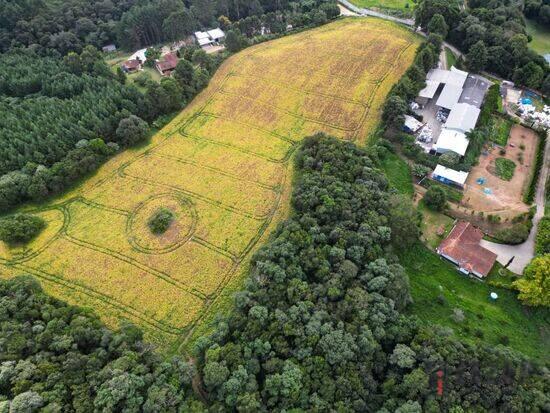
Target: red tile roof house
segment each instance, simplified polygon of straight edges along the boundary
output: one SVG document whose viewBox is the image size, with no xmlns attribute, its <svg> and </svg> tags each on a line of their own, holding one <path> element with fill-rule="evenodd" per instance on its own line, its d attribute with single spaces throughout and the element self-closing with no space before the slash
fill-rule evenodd
<svg viewBox="0 0 550 413">
<path fill-rule="evenodd" d="M 482 231 L 476 228 L 468 222 L 464 221 L 459 221 L 453 228 L 447 237 L 439 246 L 436 250 L 438 254 L 457 265 L 459 271 L 468 275 L 473 275 L 479 279 L 482 279 L 486 277 L 495 263 L 497 256 L 496 254 L 480 246 L 479 244 L 484 235 Z"/>
<path fill-rule="evenodd" d="M 142 62 L 138 59 L 130 59 L 132 60 L 128 60 L 122 64 L 122 66 L 123 70 L 129 73 L 132 73 L 136 71 L 141 70 L 142 66 Z"/>
<path fill-rule="evenodd" d="M 175 68 L 178 62 L 178 58 L 176 52 L 171 52 L 162 57 L 162 60 L 156 61 L 156 67 L 160 74 L 164 76 L 169 76 Z"/>
</svg>

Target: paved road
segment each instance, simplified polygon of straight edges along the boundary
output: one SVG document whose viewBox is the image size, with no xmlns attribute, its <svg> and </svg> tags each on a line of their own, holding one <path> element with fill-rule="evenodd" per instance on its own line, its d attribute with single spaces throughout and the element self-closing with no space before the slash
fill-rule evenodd
<svg viewBox="0 0 550 413">
<path fill-rule="evenodd" d="M 514 259 L 508 268 L 512 271 L 518 274 L 522 274 L 525 267 L 531 260 L 534 256 L 535 237 L 540 219 L 544 216 L 545 202 L 545 184 L 548 176 L 550 167 L 550 139 L 547 139 L 546 143 L 544 159 L 540 175 L 535 198 L 535 202 L 537 207 L 536 213 L 533 219 L 533 226 L 528 238 L 524 243 L 517 245 L 509 245 L 499 244 L 483 240 L 481 241 L 481 245 L 497 254 L 497 260 L 504 265 L 513 257 Z"/>
</svg>

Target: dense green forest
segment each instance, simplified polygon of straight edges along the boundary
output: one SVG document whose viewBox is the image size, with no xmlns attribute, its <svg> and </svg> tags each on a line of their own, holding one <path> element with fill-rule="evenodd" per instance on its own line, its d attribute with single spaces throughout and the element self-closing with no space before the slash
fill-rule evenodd
<svg viewBox="0 0 550 413">
<path fill-rule="evenodd" d="M 80 140 L 101 137 L 111 140 L 120 120 L 134 113 L 138 113 L 142 96 L 133 88 L 128 88 L 116 81 L 99 53 L 82 56 L 78 69 L 65 63 L 62 59 L 52 56 L 41 56 L 34 52 L 27 50 L 5 53 L 0 58 L 0 113 L 3 121 L 0 125 L 0 135 L 2 139 L 0 150 L 0 174 L 23 168 L 29 162 L 49 166 L 63 158 Z"/>
<path fill-rule="evenodd" d="M 256 254 L 244 290 L 236 295 L 233 312 L 218 321 L 214 334 L 198 339 L 192 365 L 178 359 L 161 361 L 141 339 L 141 332 L 125 324 L 117 333 L 107 330 L 93 314 L 49 298 L 28 277 L 0 282 L 0 351 L 4 356 L 0 373 L 0 407 L 15 412 L 31 412 L 47 406 L 49 411 L 117 411 L 174 412 L 178 411 L 245 412 L 290 411 L 392 412 L 543 411 L 550 401 L 550 378 L 546 370 L 504 346 L 467 345 L 454 339 L 450 330 L 434 326 L 426 327 L 404 312 L 411 301 L 407 276 L 394 255 L 405 239 L 413 243 L 418 231 L 402 211 L 413 207 L 403 198 L 396 202 L 385 177 L 377 170 L 368 151 L 320 134 L 306 139 L 295 159 L 296 179 L 292 201 L 293 215 L 278 228 L 271 241 Z"/>
<path fill-rule="evenodd" d="M 200 28 L 217 26 L 219 16 L 225 16 L 224 23 L 236 22 L 251 16 L 263 20 L 265 26 L 274 32 L 285 30 L 287 22 L 296 26 L 302 26 L 313 20 L 315 12 L 320 11 L 320 6 L 325 3 L 331 4 L 332 8 L 327 8 L 328 13 L 333 13 L 336 3 L 331 0 L 302 0 L 291 2 L 287 0 L 158 0 L 71 0 L 67 1 L 45 0 L 0 0 L 0 52 L 19 46 L 39 45 L 45 48 L 53 48 L 64 54 L 70 51 L 80 52 L 85 45 L 93 45 L 99 48 L 109 43 L 116 43 L 121 47 L 129 49 L 149 46 L 161 42 L 179 40 Z"/>
<path fill-rule="evenodd" d="M 208 55 L 193 45 L 180 50 L 180 60 L 173 77 L 156 82 L 141 76 L 135 82 L 141 89 L 126 84 L 126 76 L 119 70 L 116 74 L 106 65 L 98 48 L 113 40 L 121 47 L 130 49 L 183 38 L 198 28 L 222 25 L 228 32 L 228 51 L 235 52 L 246 46 L 265 29 L 274 34 L 284 32 L 288 24 L 302 26 L 322 23 L 340 14 L 334 0 L 319 0 L 294 2 L 262 0 L 215 1 L 211 0 L 186 2 L 178 0 L 147 1 L 82 1 L 0 0 L 0 52 L 0 96 L 0 143 L 0 213 L 28 200 L 38 201 L 62 191 L 80 177 L 94 170 L 109 156 L 119 149 L 135 144 L 145 137 L 148 133 L 134 133 L 133 129 L 122 130 L 132 116 L 151 123 L 161 116 L 178 111 L 208 84 L 209 79 L 227 54 Z M 140 131 L 148 126 L 143 122 Z"/>
<path fill-rule="evenodd" d="M 468 2 L 468 7 L 464 10 L 460 8 L 460 3 L 455 1 L 435 0 L 422 0 L 416 10 L 416 21 L 423 27 L 427 28 L 435 15 L 437 20 L 442 17 L 444 30 L 437 24 L 437 32 L 454 44 L 466 55 L 466 66 L 473 71 L 486 70 L 513 81 L 520 85 L 539 90 L 546 94 L 550 94 L 550 68 L 544 58 L 528 48 L 528 40 L 523 13 L 518 3 L 504 0 L 473 0 Z"/>
<path fill-rule="evenodd" d="M 536 21 L 542 25 L 546 25 L 548 27 L 550 24 L 550 0 L 526 0 L 524 6 L 524 12 L 525 16 Z"/>
<path fill-rule="evenodd" d="M 41 410 L 51 412 L 70 411 L 86 413 L 97 411 L 109 412 L 124 411 L 163 412 L 176 411 L 176 406 L 185 411 L 193 411 L 190 384 L 194 371 L 191 365 L 178 358 L 163 360 L 143 341 L 141 331 L 130 325 L 124 325 L 116 332 L 107 329 L 92 312 L 69 306 L 44 294 L 36 281 L 28 277 L 21 277 L 8 281 L 0 281 L 0 412 L 27 413 Z"/>
</svg>

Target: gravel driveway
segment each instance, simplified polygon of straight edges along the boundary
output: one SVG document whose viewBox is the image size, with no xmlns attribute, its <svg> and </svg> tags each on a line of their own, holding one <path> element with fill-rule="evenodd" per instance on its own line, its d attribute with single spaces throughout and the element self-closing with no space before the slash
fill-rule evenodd
<svg viewBox="0 0 550 413">
<path fill-rule="evenodd" d="M 512 257 L 514 259 L 508 268 L 516 274 L 522 274 L 524 269 L 534 256 L 535 240 L 537 229 L 540 219 L 544 216 L 545 202 L 545 184 L 549 173 L 550 161 L 550 139 L 547 139 L 545 148 L 544 159 L 539 178 L 535 199 L 537 208 L 536 213 L 533 219 L 533 226 L 528 238 L 524 243 L 516 245 L 510 245 L 500 244 L 482 240 L 480 244 L 484 247 L 496 253 L 498 262 L 504 265 L 506 265 Z"/>
</svg>

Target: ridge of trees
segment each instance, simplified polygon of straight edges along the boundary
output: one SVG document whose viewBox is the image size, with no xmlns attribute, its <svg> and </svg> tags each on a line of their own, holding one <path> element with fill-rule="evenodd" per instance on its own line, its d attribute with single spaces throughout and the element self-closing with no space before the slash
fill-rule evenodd
<svg viewBox="0 0 550 413">
<path fill-rule="evenodd" d="M 93 45 L 99 49 L 109 43 L 116 43 L 121 47 L 128 50 L 181 39 L 199 29 L 218 25 L 217 19 L 222 15 L 224 24 L 242 21 L 248 35 L 258 20 L 274 34 L 286 29 L 286 25 L 303 26 L 337 10 L 336 3 L 332 0 L 300 0 L 292 2 L 285 0 L 156 0 L 74 0 L 59 2 L 47 0 L 0 0 L 0 53 L 15 47 L 26 47 L 34 45 L 44 48 L 56 49 L 63 55 L 71 51 L 80 53 L 85 45 Z"/>
<path fill-rule="evenodd" d="M 457 46 L 466 56 L 466 64 L 472 72 L 486 70 L 506 79 L 510 79 L 519 85 L 539 90 L 546 95 L 550 95 L 550 68 L 546 60 L 528 47 L 528 37 L 520 3 L 509 2 L 504 0 L 477 0 L 469 1 L 466 9 L 461 10 L 457 1 L 432 0 L 422 0 L 416 9 L 416 23 L 424 27 L 429 27 L 431 21 L 434 16 L 441 17 L 448 28 L 447 40 Z"/>
</svg>

